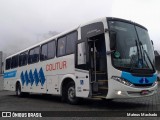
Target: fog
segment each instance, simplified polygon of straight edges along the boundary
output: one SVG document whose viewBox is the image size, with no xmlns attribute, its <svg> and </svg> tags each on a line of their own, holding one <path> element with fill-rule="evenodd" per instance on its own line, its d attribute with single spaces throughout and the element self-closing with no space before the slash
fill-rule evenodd
<svg viewBox="0 0 160 120">
<path fill-rule="evenodd" d="M 109 16 L 124 18 L 132 21 L 137 22 L 147 27 L 151 38 L 154 42 L 156 49 L 160 50 L 159 45 L 160 47 L 160 36 L 159 32 L 160 30 L 159 26 L 160 16 L 160 9 L 158 6 L 158 0 L 151 0 L 153 1 L 147 0 L 0 0 L 0 46 L 0 52 L 1 50 L 8 55 L 12 54 L 27 47 L 45 39 L 51 36 L 64 31 L 87 21 L 102 17 Z"/>
</svg>

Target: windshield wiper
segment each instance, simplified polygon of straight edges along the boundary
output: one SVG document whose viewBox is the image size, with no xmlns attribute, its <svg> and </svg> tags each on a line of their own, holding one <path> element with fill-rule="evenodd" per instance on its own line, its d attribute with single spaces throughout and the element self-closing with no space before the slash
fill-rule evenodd
<svg viewBox="0 0 160 120">
<path fill-rule="evenodd" d="M 136 61 L 132 60 L 136 58 L 134 57 L 137 55 L 133 55 L 132 54 L 131 58 L 130 62 L 131 60 L 130 64 L 131 66 L 130 71 L 132 71 L 135 64 L 132 64 Z M 137 49 L 138 60 L 139 62 L 139 53 L 138 42 L 135 38 L 135 42 Z"/>
<path fill-rule="evenodd" d="M 151 65 L 153 70 L 155 71 L 154 66 L 148 54 L 144 48 L 143 49 L 143 45 L 141 41 L 139 41 L 140 45 L 141 47 L 142 45 L 142 50 L 145 55 L 147 56 L 148 60 L 149 61 Z M 144 60 L 147 64 L 147 60 L 146 62 L 145 57 L 144 55 Z M 147 65 L 149 68 L 148 64 Z"/>
</svg>

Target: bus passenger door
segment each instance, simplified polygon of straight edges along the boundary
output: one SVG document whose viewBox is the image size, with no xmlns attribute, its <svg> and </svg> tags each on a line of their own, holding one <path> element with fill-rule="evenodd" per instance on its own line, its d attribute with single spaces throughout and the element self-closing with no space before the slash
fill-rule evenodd
<svg viewBox="0 0 160 120">
<path fill-rule="evenodd" d="M 86 42 L 84 41 L 79 41 L 76 46 L 75 62 L 75 75 L 76 81 L 75 79 L 76 83 L 76 96 L 79 97 L 88 97 L 89 95 L 90 86 L 89 85 L 89 73 L 87 65 L 87 63 L 86 58 L 87 60 L 86 51 L 87 51 L 86 46 Z"/>
<path fill-rule="evenodd" d="M 88 39 L 88 54 L 89 58 L 88 59 L 90 78 L 91 94 L 92 97 L 98 97 L 105 98 L 107 96 L 108 88 L 108 84 L 107 67 L 106 52 L 105 41 L 104 34 L 100 34 L 100 35 L 93 36 L 89 38 Z"/>
</svg>

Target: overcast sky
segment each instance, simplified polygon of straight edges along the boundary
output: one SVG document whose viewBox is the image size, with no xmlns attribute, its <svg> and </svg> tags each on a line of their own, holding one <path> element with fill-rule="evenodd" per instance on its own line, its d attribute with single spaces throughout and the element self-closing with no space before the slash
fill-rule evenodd
<svg viewBox="0 0 160 120">
<path fill-rule="evenodd" d="M 146 27 L 149 31 L 150 37 L 154 42 L 155 49 L 160 50 L 160 13 L 159 0 L 0 0 L 0 50 L 12 53 L 14 48 L 16 52 L 17 51 L 22 48 L 34 44 L 42 39 L 41 36 L 49 31 L 53 31 L 62 32 L 68 29 L 78 25 L 87 21 L 102 17 L 109 16 L 124 18 L 141 24 Z"/>
</svg>

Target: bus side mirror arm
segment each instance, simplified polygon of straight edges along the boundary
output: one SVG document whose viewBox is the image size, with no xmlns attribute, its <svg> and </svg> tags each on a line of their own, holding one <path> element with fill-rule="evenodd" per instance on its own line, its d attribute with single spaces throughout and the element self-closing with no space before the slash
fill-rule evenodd
<svg viewBox="0 0 160 120">
<path fill-rule="evenodd" d="M 107 50 L 106 55 L 109 55 L 113 53 L 114 52 L 116 51 L 114 50 L 110 50 L 112 51 L 108 51 Z"/>
</svg>

